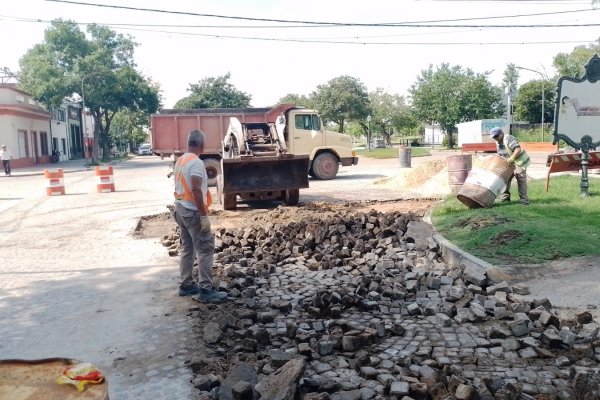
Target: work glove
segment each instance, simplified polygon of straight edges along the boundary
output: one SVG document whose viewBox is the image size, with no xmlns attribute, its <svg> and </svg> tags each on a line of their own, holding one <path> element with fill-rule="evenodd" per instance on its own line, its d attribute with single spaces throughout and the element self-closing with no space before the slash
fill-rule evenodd
<svg viewBox="0 0 600 400">
<path fill-rule="evenodd" d="M 506 160 L 509 165 L 514 165 L 515 161 L 512 157 L 510 157 Z"/>
<path fill-rule="evenodd" d="M 200 230 L 201 232 L 206 234 L 211 232 L 211 227 L 210 220 L 208 216 L 200 216 Z"/>
</svg>

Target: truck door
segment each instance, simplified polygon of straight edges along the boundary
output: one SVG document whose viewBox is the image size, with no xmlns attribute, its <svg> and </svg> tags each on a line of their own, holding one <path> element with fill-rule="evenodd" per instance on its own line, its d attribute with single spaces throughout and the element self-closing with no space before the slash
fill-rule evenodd
<svg viewBox="0 0 600 400">
<path fill-rule="evenodd" d="M 293 154 L 302 155 L 311 155 L 313 148 L 323 145 L 324 138 L 322 133 L 321 120 L 319 115 L 315 113 L 306 113 L 298 112 L 293 115 L 293 131 L 289 140 L 291 145 L 290 150 Z"/>
</svg>

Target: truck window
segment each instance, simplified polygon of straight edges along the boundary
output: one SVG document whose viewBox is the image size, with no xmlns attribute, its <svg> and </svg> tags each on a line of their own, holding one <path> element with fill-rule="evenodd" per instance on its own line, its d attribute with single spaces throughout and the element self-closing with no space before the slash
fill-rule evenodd
<svg viewBox="0 0 600 400">
<path fill-rule="evenodd" d="M 320 119 L 319 115 L 315 114 L 296 114 L 295 117 L 295 125 L 296 129 L 311 130 L 320 130 L 321 126 Z"/>
</svg>

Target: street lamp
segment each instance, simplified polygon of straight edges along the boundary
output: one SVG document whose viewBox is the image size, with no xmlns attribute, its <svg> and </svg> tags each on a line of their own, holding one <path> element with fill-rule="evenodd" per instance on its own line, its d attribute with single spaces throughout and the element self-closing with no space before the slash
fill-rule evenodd
<svg viewBox="0 0 600 400">
<path fill-rule="evenodd" d="M 542 103 L 541 110 L 542 116 L 541 114 L 542 132 L 542 143 L 544 140 L 544 121 L 545 109 L 544 111 L 545 103 L 545 92 L 544 94 L 545 76 L 541 72 L 533 69 L 517 66 L 514 67 L 517 69 L 525 70 L 536 73 L 540 75 L 542 79 Z"/>
<path fill-rule="evenodd" d="M 370 114 L 367 116 L 368 130 L 368 138 L 367 136 L 368 144 L 368 149 L 370 152 L 371 148 L 371 138 L 370 127 L 370 123 L 372 118 Z"/>
</svg>

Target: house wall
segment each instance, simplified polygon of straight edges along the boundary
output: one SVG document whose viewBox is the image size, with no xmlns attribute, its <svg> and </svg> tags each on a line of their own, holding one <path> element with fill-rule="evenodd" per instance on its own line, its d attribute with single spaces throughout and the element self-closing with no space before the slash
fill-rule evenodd
<svg viewBox="0 0 600 400">
<path fill-rule="evenodd" d="M 15 168 L 31 166 L 37 163 L 48 163 L 51 152 L 50 114 L 28 94 L 17 88 L 15 84 L 3 82 L 0 86 L 0 142 L 6 145 L 13 155 L 11 166 Z"/>
</svg>

